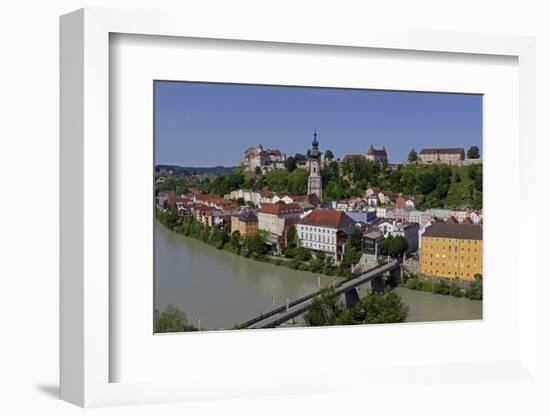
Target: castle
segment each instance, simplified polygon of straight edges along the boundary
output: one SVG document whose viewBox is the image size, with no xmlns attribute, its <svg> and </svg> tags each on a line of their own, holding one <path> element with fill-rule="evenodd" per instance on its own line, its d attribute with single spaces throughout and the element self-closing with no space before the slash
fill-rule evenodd
<svg viewBox="0 0 550 416">
<path fill-rule="evenodd" d="M 277 169 L 285 169 L 286 155 L 277 149 L 264 149 L 260 143 L 258 146 L 249 148 L 245 151 L 243 160 L 241 161 L 241 165 L 244 166 L 245 170 L 251 172 L 255 172 L 257 167 L 260 169 L 262 174 Z"/>
</svg>

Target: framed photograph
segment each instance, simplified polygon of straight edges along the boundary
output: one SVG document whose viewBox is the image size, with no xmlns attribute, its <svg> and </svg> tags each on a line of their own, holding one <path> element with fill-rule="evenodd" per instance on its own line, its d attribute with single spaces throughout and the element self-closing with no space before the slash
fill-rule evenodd
<svg viewBox="0 0 550 416">
<path fill-rule="evenodd" d="M 364 388 L 385 390 L 397 377 L 404 387 L 435 382 L 536 381 L 536 303 L 533 296 L 538 273 L 526 242 L 535 237 L 533 226 L 514 239 L 514 255 L 506 256 L 512 243 L 502 232 L 512 213 L 523 213 L 533 196 L 527 173 L 529 146 L 534 143 L 534 39 L 524 37 L 469 34 L 386 33 L 374 30 L 352 35 L 322 30 L 307 32 L 251 26 L 234 35 L 230 25 L 202 28 L 190 16 L 86 9 L 61 17 L 61 397 L 82 407 L 280 394 L 321 393 Z M 512 190 L 519 197 L 507 199 L 504 211 L 501 198 Z M 342 359 L 344 351 L 356 351 L 356 359 Z"/>
</svg>

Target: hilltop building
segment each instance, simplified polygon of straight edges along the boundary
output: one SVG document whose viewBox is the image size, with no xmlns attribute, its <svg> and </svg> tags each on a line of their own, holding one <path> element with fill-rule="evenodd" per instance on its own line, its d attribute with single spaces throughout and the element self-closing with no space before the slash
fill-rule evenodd
<svg viewBox="0 0 550 416">
<path fill-rule="evenodd" d="M 317 139 L 317 133 L 315 130 L 314 134 L 314 138 L 312 144 L 312 148 L 308 155 L 309 167 L 308 190 L 307 195 L 315 194 L 319 201 L 322 201 L 322 184 L 320 158 L 321 155 L 318 148 L 319 143 Z"/>
<path fill-rule="evenodd" d="M 421 242 L 420 273 L 426 276 L 466 280 L 474 280 L 475 274 L 483 274 L 482 263 L 483 252 L 482 227 L 478 225 L 435 223 L 426 228 L 422 235 Z"/>
<path fill-rule="evenodd" d="M 465 153 L 463 148 L 425 148 L 420 151 L 419 156 L 420 163 L 425 164 L 450 164 L 448 165 L 456 164 L 461 165 L 465 158 Z"/>
<path fill-rule="evenodd" d="M 387 162 L 388 158 L 387 153 L 384 146 L 380 149 L 375 149 L 371 143 L 367 152 L 366 159 L 371 161 L 380 163 Z"/>
<path fill-rule="evenodd" d="M 244 166 L 245 170 L 251 172 L 255 172 L 257 167 L 260 167 L 262 174 L 277 169 L 285 169 L 286 155 L 277 149 L 264 149 L 260 143 L 258 146 L 249 148 L 245 151 L 243 160 L 240 165 Z"/>
<path fill-rule="evenodd" d="M 343 162 L 350 161 L 356 158 L 363 160 L 368 160 L 379 163 L 387 162 L 388 158 L 385 146 L 382 147 L 382 149 L 375 149 L 372 144 L 369 147 L 366 155 L 360 154 L 346 154 L 342 159 Z"/>
</svg>

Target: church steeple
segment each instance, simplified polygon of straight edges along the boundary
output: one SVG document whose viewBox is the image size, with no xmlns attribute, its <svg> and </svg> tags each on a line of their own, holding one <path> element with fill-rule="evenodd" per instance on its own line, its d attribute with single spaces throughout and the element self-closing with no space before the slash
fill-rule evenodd
<svg viewBox="0 0 550 416">
<path fill-rule="evenodd" d="M 308 183 L 308 195 L 315 194 L 321 202 L 322 200 L 322 179 L 320 174 L 321 168 L 320 162 L 321 154 L 319 150 L 319 143 L 317 139 L 317 132 L 315 128 L 312 144 L 312 149 L 308 153 L 309 174 Z"/>
<path fill-rule="evenodd" d="M 317 159 L 320 157 L 320 153 L 318 148 L 319 144 L 318 140 L 317 139 L 317 132 L 315 128 L 314 133 L 314 137 L 312 143 L 312 148 L 310 152 L 310 157 L 316 159 Z"/>
</svg>

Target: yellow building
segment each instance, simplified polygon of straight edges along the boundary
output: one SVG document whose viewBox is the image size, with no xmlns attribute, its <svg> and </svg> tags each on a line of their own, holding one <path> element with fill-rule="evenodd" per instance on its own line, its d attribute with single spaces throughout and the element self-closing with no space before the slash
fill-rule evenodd
<svg viewBox="0 0 550 416">
<path fill-rule="evenodd" d="M 258 225 L 258 221 L 257 216 L 251 212 L 247 212 L 240 215 L 231 217 L 231 233 L 239 230 L 241 237 L 251 237 L 257 235 Z"/>
<path fill-rule="evenodd" d="M 482 264 L 483 256 L 482 226 L 478 225 L 435 223 L 427 228 L 421 238 L 420 272 L 423 276 L 467 280 L 473 280 L 476 274 L 483 274 Z"/>
</svg>

